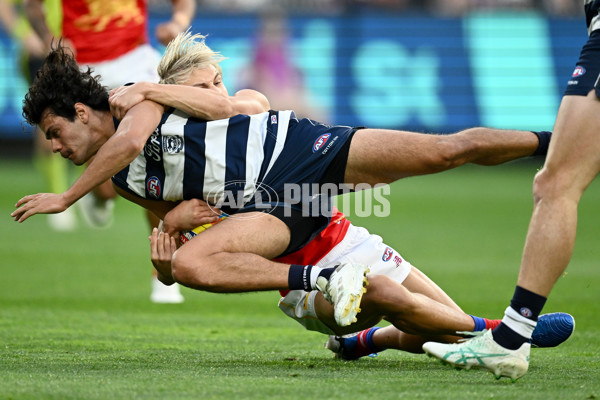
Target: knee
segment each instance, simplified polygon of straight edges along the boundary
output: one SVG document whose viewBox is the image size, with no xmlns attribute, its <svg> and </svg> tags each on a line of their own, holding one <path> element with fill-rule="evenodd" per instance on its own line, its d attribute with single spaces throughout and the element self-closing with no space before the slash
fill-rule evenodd
<svg viewBox="0 0 600 400">
<path fill-rule="evenodd" d="M 192 257 L 181 248 L 173 254 L 171 266 L 172 274 L 174 281 L 184 286 L 191 287 L 202 290 L 210 290 L 211 286 L 210 280 L 207 278 L 212 275 L 208 269 L 210 264 L 209 257 Z"/>
<path fill-rule="evenodd" d="M 406 312 L 410 312 L 413 302 L 409 292 L 405 287 L 385 275 L 368 275 L 369 284 L 364 299 L 367 305 L 375 309 L 379 310 L 381 314 L 396 313 L 399 311 Z"/>
<path fill-rule="evenodd" d="M 572 180 L 567 177 L 562 177 L 559 171 L 555 172 L 545 167 L 536 174 L 533 183 L 533 189 L 534 205 L 538 205 L 541 201 L 553 201 L 565 196 L 565 198 L 569 197 L 573 187 L 572 184 Z"/>
<path fill-rule="evenodd" d="M 189 278 L 190 272 L 190 264 L 188 258 L 183 250 L 176 250 L 172 257 L 171 264 L 171 270 L 173 278 L 176 282 L 181 284 L 185 286 Z"/>
</svg>

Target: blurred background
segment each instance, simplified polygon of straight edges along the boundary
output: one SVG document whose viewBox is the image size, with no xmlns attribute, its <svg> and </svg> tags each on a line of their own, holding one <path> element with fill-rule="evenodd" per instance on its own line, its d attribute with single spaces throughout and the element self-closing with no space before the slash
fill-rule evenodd
<svg viewBox="0 0 600 400">
<path fill-rule="evenodd" d="M 245 86 L 261 90 L 269 97 L 274 109 L 295 109 L 298 114 L 334 124 L 448 133 L 476 125 L 542 130 L 551 130 L 562 93 L 587 34 L 582 14 L 582 0 L 303 0 L 199 0 L 191 31 L 208 35 L 207 44 L 229 58 L 223 63 L 225 81 L 231 93 Z M 0 32 L 0 146 L 3 156 L 25 156 L 33 151 L 31 127 L 22 123 L 21 103 L 28 87 L 17 68 L 19 48 L 6 32 Z M 169 0 L 150 0 L 150 32 L 169 15 L 171 4 Z M 154 35 L 150 35 L 151 43 L 160 50 Z"/>
</svg>

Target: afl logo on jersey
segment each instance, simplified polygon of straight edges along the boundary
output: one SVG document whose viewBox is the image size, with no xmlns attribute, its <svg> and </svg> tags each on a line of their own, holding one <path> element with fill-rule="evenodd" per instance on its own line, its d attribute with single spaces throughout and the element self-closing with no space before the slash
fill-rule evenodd
<svg viewBox="0 0 600 400">
<path fill-rule="evenodd" d="M 382 260 L 385 262 L 389 261 L 391 258 L 393 253 L 393 249 L 387 246 L 382 257 Z"/>
<path fill-rule="evenodd" d="M 151 177 L 147 179 L 146 185 L 147 193 L 152 197 L 158 199 L 159 199 L 161 193 L 160 180 L 156 177 Z"/>
<path fill-rule="evenodd" d="M 576 66 L 576 67 L 573 72 L 572 77 L 578 77 L 584 75 L 586 72 L 585 68 L 581 66 Z"/>
<path fill-rule="evenodd" d="M 317 152 L 318 150 L 324 146 L 324 145 L 328 140 L 331 135 L 330 133 L 327 133 L 322 135 L 317 138 L 313 145 L 313 152 Z"/>
</svg>

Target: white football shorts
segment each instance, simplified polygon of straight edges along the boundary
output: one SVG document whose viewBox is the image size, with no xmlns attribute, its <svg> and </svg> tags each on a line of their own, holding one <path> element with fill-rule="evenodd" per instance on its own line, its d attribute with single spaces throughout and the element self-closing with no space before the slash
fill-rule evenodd
<svg viewBox="0 0 600 400">
<path fill-rule="evenodd" d="M 369 275 L 385 275 L 401 284 L 411 271 L 412 265 L 393 249 L 385 244 L 380 236 L 371 234 L 364 228 L 350 225 L 344 239 L 333 248 L 316 266 L 324 267 L 347 262 L 362 264 L 370 267 Z M 308 330 L 318 331 L 330 335 L 336 334 L 330 328 L 319 320 L 315 312 L 314 301 L 318 291 L 307 292 L 302 290 L 293 290 L 279 300 L 279 308 L 287 315 L 301 324 Z"/>
<path fill-rule="evenodd" d="M 154 82 L 159 82 L 159 77 L 157 71 L 157 67 L 161 57 L 158 51 L 148 44 L 144 44 L 112 60 L 96 63 L 87 64 L 84 68 L 90 66 L 93 70 L 93 75 L 101 75 L 100 81 L 102 85 L 112 89 L 123 85 L 127 83 L 133 83 L 141 81 Z"/>
</svg>

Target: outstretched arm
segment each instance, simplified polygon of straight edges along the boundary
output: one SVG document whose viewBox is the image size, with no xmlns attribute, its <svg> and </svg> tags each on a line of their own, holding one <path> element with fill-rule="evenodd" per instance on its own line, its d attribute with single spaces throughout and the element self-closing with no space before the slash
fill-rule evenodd
<svg viewBox="0 0 600 400">
<path fill-rule="evenodd" d="M 111 177 L 130 163 L 142 150 L 147 139 L 159 124 L 162 113 L 164 107 L 152 102 L 143 102 L 131 109 L 122 121 L 117 130 L 100 148 L 93 160 L 79 178 L 68 190 L 61 194 L 43 193 L 26 196 L 17 202 L 18 209 L 11 214 L 15 221 L 22 222 L 33 215 L 41 213 L 59 213 L 65 210 L 91 190 Z"/>
<path fill-rule="evenodd" d="M 173 6 L 171 19 L 169 21 L 159 24 L 155 30 L 155 34 L 160 43 L 166 46 L 173 39 L 180 33 L 186 30 L 190 25 L 195 13 L 196 4 L 194 0 L 171 0 Z"/>
<path fill-rule="evenodd" d="M 267 111 L 271 108 L 269 102 L 263 94 L 254 90 L 246 89 L 240 90 L 233 96 L 227 96 L 212 90 L 192 86 L 163 84 L 147 82 L 140 82 L 129 86 L 123 86 L 112 90 L 109 99 L 111 110 L 116 118 L 120 118 L 134 105 L 144 100 L 150 100 L 160 104 L 178 109 L 192 116 L 206 120 L 215 120 L 228 118 L 240 114 L 252 115 Z"/>
</svg>

